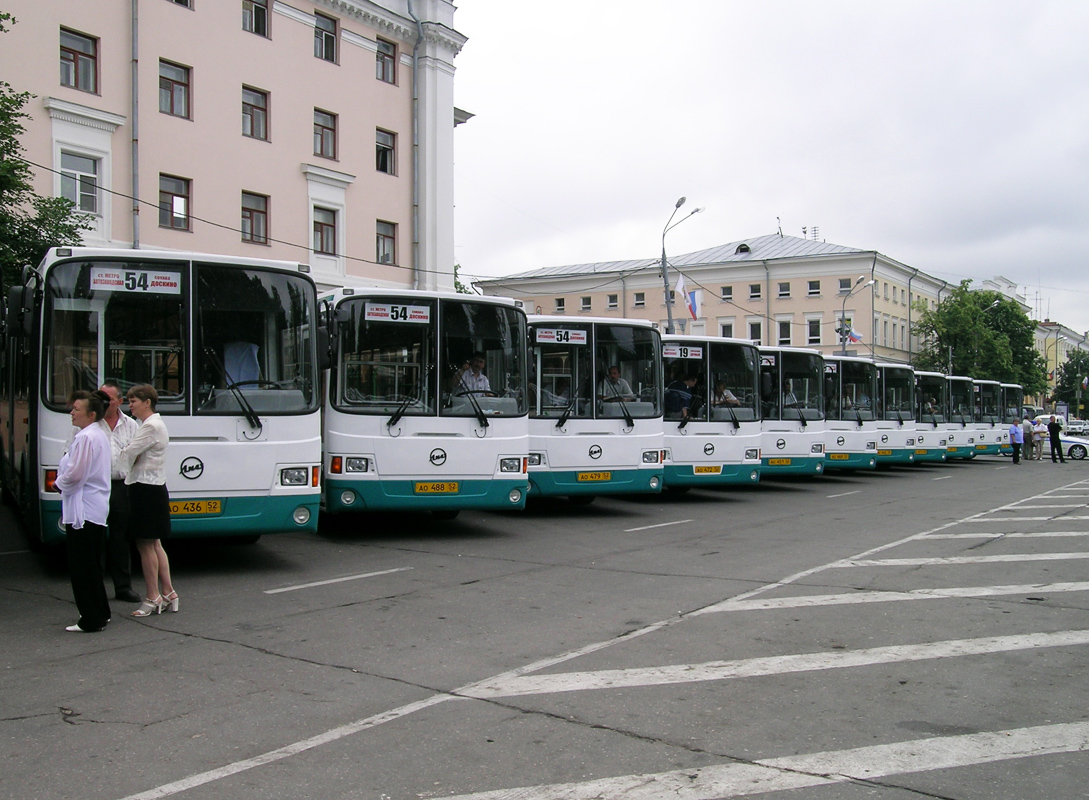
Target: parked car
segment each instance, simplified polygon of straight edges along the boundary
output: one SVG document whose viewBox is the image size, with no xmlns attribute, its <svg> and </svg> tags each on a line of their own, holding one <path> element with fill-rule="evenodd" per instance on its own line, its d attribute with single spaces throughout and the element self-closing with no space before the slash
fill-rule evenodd
<svg viewBox="0 0 1089 800">
<path fill-rule="evenodd" d="M 1060 434 L 1063 451 L 1067 457 L 1073 460 L 1084 460 L 1089 454 L 1089 438 L 1080 437 L 1068 435 L 1064 432 Z M 1044 457 L 1046 458 L 1050 452 L 1049 446 L 1046 439 L 1044 445 Z"/>
<path fill-rule="evenodd" d="M 1071 418 L 1067 420 L 1064 430 L 1068 433 L 1075 436 L 1084 436 L 1089 433 L 1089 421 Z"/>
</svg>

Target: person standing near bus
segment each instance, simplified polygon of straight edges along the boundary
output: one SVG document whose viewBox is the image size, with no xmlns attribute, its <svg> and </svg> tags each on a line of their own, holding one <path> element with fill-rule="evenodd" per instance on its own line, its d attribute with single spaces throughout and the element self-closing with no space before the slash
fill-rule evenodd
<svg viewBox="0 0 1089 800">
<path fill-rule="evenodd" d="M 1050 442 L 1051 456 L 1053 463 L 1061 463 L 1065 464 L 1065 459 L 1063 453 L 1063 448 L 1060 436 L 1062 428 L 1055 415 L 1051 415 L 1047 428 Z M 1056 453 L 1058 456 L 1058 462 L 1056 459 Z"/>
<path fill-rule="evenodd" d="M 70 414 L 73 425 L 80 429 L 74 438 L 71 447 L 60 459 L 55 485 L 61 494 L 63 522 L 65 526 L 70 578 L 79 616 L 77 623 L 66 627 L 69 632 L 97 632 L 103 630 L 112 616 L 103 581 L 101 562 L 105 541 L 110 498 L 110 444 L 106 434 L 97 423 L 103 418 L 108 397 L 99 392 L 78 391 L 73 394 Z"/>
<path fill-rule="evenodd" d="M 1023 436 L 1023 455 L 1026 460 L 1034 460 L 1035 453 L 1034 438 L 1034 427 L 1030 417 L 1026 416 L 1021 424 Z"/>
<path fill-rule="evenodd" d="M 1024 439 L 1024 435 L 1021 423 L 1014 418 L 1010 426 L 1009 433 L 1012 450 L 1012 460 L 1014 465 L 1020 465 L 1021 461 L 1021 450 Z"/>
<path fill-rule="evenodd" d="M 119 458 L 121 450 L 131 441 L 138 428 L 138 423 L 131 417 L 121 412 L 122 395 L 117 381 L 110 379 L 104 382 L 100 389 L 110 400 L 101 423 L 106 429 L 111 445 L 111 483 L 107 541 L 107 562 L 115 590 L 115 599 L 132 603 L 140 602 L 140 596 L 133 591 L 131 583 L 131 539 L 129 535 L 130 515 L 128 492 L 120 466 Z"/>
<path fill-rule="evenodd" d="M 160 541 L 170 535 L 169 493 L 166 486 L 165 457 L 169 436 L 165 425 L 155 409 L 158 398 L 156 390 L 147 383 L 131 387 L 128 396 L 131 413 L 141 422 L 137 432 L 120 454 L 121 468 L 126 474 L 132 517 L 135 521 L 134 536 L 140 557 L 146 588 L 145 598 L 132 616 L 140 617 L 161 613 L 165 606 L 176 613 L 180 606 L 179 597 L 172 584 L 168 557 Z"/>
</svg>

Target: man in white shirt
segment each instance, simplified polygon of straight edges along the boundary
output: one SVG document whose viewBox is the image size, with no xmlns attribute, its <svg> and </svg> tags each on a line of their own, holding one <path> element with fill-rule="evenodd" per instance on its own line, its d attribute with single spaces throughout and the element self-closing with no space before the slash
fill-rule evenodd
<svg viewBox="0 0 1089 800">
<path fill-rule="evenodd" d="M 615 365 L 609 367 L 608 373 L 599 385 L 598 398 L 605 401 L 633 401 L 635 397 L 629 384 L 621 375 L 619 366 Z"/>
<path fill-rule="evenodd" d="M 475 352 L 456 375 L 454 393 L 466 393 L 491 394 L 490 383 L 487 376 L 483 374 L 482 370 L 486 362 L 484 352 Z"/>
<path fill-rule="evenodd" d="M 139 426 L 133 418 L 121 412 L 122 394 L 119 383 L 109 378 L 100 389 L 111 398 L 103 418 L 98 424 L 103 427 L 111 446 L 111 487 L 106 550 L 108 567 L 110 572 L 117 600 L 136 603 L 142 599 L 131 587 L 131 540 L 129 535 L 130 513 L 127 487 L 119 467 L 118 453 L 131 441 Z"/>
</svg>

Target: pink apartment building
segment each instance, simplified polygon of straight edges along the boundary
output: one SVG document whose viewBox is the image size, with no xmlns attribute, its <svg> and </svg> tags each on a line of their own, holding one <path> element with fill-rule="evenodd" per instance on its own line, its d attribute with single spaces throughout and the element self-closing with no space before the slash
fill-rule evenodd
<svg viewBox="0 0 1089 800">
<path fill-rule="evenodd" d="M 0 39 L 0 71 L 14 88 L 36 94 L 26 108 L 25 157 L 33 163 L 38 193 L 68 196 L 94 222 L 84 244 L 213 252 L 308 262 L 318 284 L 364 283 L 383 286 L 453 288 L 453 59 L 467 40 L 453 28 L 454 5 L 448 0 L 322 0 L 290 4 L 274 0 L 6 0 L 3 7 L 18 20 Z"/>
</svg>

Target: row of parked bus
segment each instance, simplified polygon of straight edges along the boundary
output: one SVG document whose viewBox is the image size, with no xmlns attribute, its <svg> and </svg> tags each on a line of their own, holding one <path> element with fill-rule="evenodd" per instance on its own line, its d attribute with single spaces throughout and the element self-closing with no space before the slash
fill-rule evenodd
<svg viewBox="0 0 1089 800">
<path fill-rule="evenodd" d="M 72 390 L 96 388 L 110 378 L 123 386 L 152 383 L 171 437 L 167 466 L 175 535 L 248 537 L 317 528 L 319 509 L 329 514 L 374 510 L 427 510 L 449 517 L 464 509 L 520 509 L 529 497 L 564 496 L 584 503 L 599 495 L 758 482 L 762 476 L 820 473 L 999 453 L 1009 448 L 1005 422 L 1021 414 L 1021 387 L 912 370 L 910 366 L 728 339 L 665 335 L 645 320 L 526 315 L 517 300 L 459 294 L 356 287 L 319 295 L 305 265 L 193 254 L 59 247 L 10 292 L 4 309 L 0 381 L 0 478 L 5 499 L 18 507 L 32 539 L 45 543 L 61 540 L 60 499 L 52 483 L 70 428 L 67 402 Z"/>
</svg>

